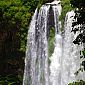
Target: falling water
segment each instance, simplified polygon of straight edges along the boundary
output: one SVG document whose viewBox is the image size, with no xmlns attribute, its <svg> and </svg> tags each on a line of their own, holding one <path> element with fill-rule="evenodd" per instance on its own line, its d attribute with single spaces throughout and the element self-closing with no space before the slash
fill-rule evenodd
<svg viewBox="0 0 85 85">
<path fill-rule="evenodd" d="M 51 57 L 51 63 L 50 68 L 51 72 L 50 77 L 51 85 L 61 85 L 61 65 L 62 51 L 62 36 L 58 34 L 56 34 L 55 39 L 55 45 L 54 52 Z"/>
<path fill-rule="evenodd" d="M 36 59 L 36 53 L 35 40 L 35 29 L 37 17 L 38 12 L 37 14 L 37 10 L 35 10 L 35 13 L 32 19 L 30 26 L 31 29 L 29 30 L 27 40 L 28 40 L 27 43 L 27 48 L 26 52 L 25 65 L 24 76 L 23 81 L 23 85 L 31 85 L 31 83 L 34 79 L 33 80 L 31 79 L 32 73 L 34 71 L 31 71 L 32 65 L 31 67 L 31 63 L 36 63 L 35 62 L 31 62 L 32 59 Z M 34 75 L 35 81 L 36 79 Z M 30 41 L 30 42 L 29 43 L 29 41 Z M 28 48 L 29 48 L 29 49 L 28 50 Z M 32 58 L 33 57 L 35 58 Z M 35 64 L 33 64 L 33 65 L 34 65 Z M 34 69 L 35 71 L 35 68 Z M 34 74 L 35 76 L 35 73 Z"/>
<path fill-rule="evenodd" d="M 57 16 L 58 18 L 58 12 L 56 7 L 57 5 L 54 6 L 50 4 L 46 5 L 48 4 L 44 5 L 40 8 L 39 12 L 38 14 L 37 8 L 32 19 L 28 33 L 27 48 L 25 62 L 25 67 L 24 74 L 23 85 L 49 85 L 50 81 L 49 80 L 49 73 L 48 68 L 49 70 L 48 63 L 48 40 L 47 42 L 48 34 L 49 29 L 50 31 L 50 26 L 53 25 L 53 24 L 49 23 L 49 21 L 52 22 L 53 20 L 54 26 L 57 34 L 58 26 L 58 21 Z M 54 14 L 53 16 L 55 17 L 51 19 L 50 18 L 49 16 L 52 14 Z M 55 41 L 58 42 L 58 40 Z"/>
<path fill-rule="evenodd" d="M 40 9 L 39 14 L 37 10 L 36 10 L 31 22 L 28 34 L 27 49 L 26 53 L 25 66 L 25 70 L 24 74 L 23 85 L 48 85 L 49 81 L 48 76 L 48 62 L 47 64 L 48 60 L 48 49 L 47 45 L 48 47 L 47 40 L 47 28 L 46 30 L 47 26 L 47 14 L 50 6 L 47 6 L 43 5 Z"/>
<path fill-rule="evenodd" d="M 29 28 L 27 40 L 27 46 L 25 62 L 25 68 L 24 72 L 23 85 L 68 85 L 69 82 L 72 82 L 78 79 L 84 79 L 85 77 L 83 73 L 81 71 L 77 77 L 75 74 L 74 74 L 80 66 L 80 61 L 79 54 L 81 48 L 82 50 L 82 46 L 75 45 L 73 44 L 73 40 L 75 39 L 78 34 L 78 32 L 75 36 L 73 32 L 71 32 L 72 28 L 72 22 L 74 14 L 74 12 L 72 11 L 67 13 L 66 16 L 64 29 L 64 33 L 62 35 L 61 32 L 59 30 L 59 19 L 58 21 L 59 16 L 61 13 L 61 5 L 58 4 L 59 1 L 53 1 L 55 2 L 50 3 L 46 3 L 48 4 L 42 6 L 39 11 L 36 9 Z M 53 26 L 54 24 L 55 32 L 55 38 L 54 47 L 54 51 L 50 59 L 51 61 L 50 66 L 48 64 L 48 42 L 49 32 L 51 25 Z M 56 4 L 54 3 L 56 2 Z M 50 68 L 50 71 L 49 69 Z"/>
<path fill-rule="evenodd" d="M 72 31 L 71 33 L 72 27 L 72 23 L 74 18 L 74 14 L 75 15 L 73 11 L 69 12 L 66 14 L 65 26 L 64 31 L 65 31 L 63 37 L 63 54 L 62 58 L 61 73 L 62 73 L 61 76 L 62 74 L 61 79 L 62 77 L 61 81 L 61 85 L 68 85 L 68 83 L 70 83 L 79 79 L 82 79 L 82 75 L 84 79 L 84 77 L 82 73 L 84 72 L 80 72 L 77 77 L 77 75 L 75 75 L 75 73 L 80 67 L 80 51 L 82 48 L 82 46 L 77 45 L 73 44 L 73 39 L 74 41 L 76 37 L 79 33 L 78 31 L 75 35 Z"/>
<path fill-rule="evenodd" d="M 79 48 L 77 47 L 73 44 L 74 34 L 71 32 L 72 28 L 72 22 L 74 14 L 74 12 L 68 12 L 66 16 L 65 26 L 64 30 L 65 30 L 64 36 L 62 37 L 64 37 L 63 42 L 63 46 L 64 44 L 63 48 L 63 52 L 62 61 L 63 59 L 62 66 L 62 80 L 61 85 L 68 85 L 68 81 L 69 82 L 75 81 L 75 77 L 74 73 L 75 73 L 77 68 L 76 65 L 76 64 L 78 61 L 77 60 L 79 59 L 77 59 L 79 56 L 78 52 L 80 51 L 76 50 Z"/>
<path fill-rule="evenodd" d="M 59 23 L 58 19 L 55 18 L 60 16 L 58 16 L 58 12 L 59 14 L 60 15 L 61 10 L 61 6 L 58 8 L 57 6 L 53 6 L 54 16 L 55 30 L 55 37 L 54 48 L 55 46 L 54 51 L 50 59 L 51 60 L 50 69 L 50 85 L 61 85 L 61 65 L 62 51 L 62 36 L 60 35 L 59 28 Z M 58 11 L 57 12 L 57 10 L 58 10 Z"/>
</svg>

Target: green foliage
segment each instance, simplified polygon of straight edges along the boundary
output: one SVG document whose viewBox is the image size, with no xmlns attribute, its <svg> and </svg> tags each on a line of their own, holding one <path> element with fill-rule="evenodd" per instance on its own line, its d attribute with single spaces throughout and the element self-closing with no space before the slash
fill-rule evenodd
<svg viewBox="0 0 85 85">
<path fill-rule="evenodd" d="M 23 70 L 24 64 L 24 58 L 22 57 L 25 57 L 25 53 L 27 37 L 29 23 L 34 12 L 36 8 L 39 1 L 40 0 L 0 0 L 0 74 L 3 75 L 1 74 L 5 75 L 0 77 L 0 85 L 7 85 L 5 84 L 4 83 L 6 80 L 7 84 L 8 85 L 22 85 L 20 84 L 16 84 L 18 80 L 21 81 L 22 81 Z M 6 75 L 9 75 L 11 74 L 13 75 L 9 77 Z M 14 84 L 10 84 L 12 83 L 14 82 Z"/>
<path fill-rule="evenodd" d="M 72 82 L 74 83 L 70 83 L 67 85 L 85 85 L 85 81 L 79 80 L 81 81 Z"/>
<path fill-rule="evenodd" d="M 65 28 L 64 27 L 64 25 L 65 17 L 67 12 L 72 10 L 72 8 L 70 4 L 70 1 L 68 0 L 61 0 L 62 12 L 60 18 L 60 20 L 62 24 L 62 28 L 61 29 Z"/>
<path fill-rule="evenodd" d="M 49 58 L 51 56 L 54 50 L 54 37 L 55 35 L 54 28 L 53 26 L 50 30 L 48 41 L 48 48 Z"/>
<path fill-rule="evenodd" d="M 42 0 L 22 0 L 24 6 L 29 7 L 29 11 L 30 13 L 34 13 L 35 10 L 39 2 L 40 1 Z"/>
<path fill-rule="evenodd" d="M 18 35 L 19 33 L 18 37 L 20 37 L 21 45 L 20 44 L 20 49 L 22 49 L 22 46 L 24 50 L 25 46 L 24 47 L 25 43 L 21 43 L 26 41 L 27 30 L 29 29 L 27 29 L 28 25 L 28 21 L 29 22 L 31 17 L 31 13 L 29 13 L 30 7 L 28 7 L 24 5 L 23 4 L 21 1 L 22 0 L 2 0 L 4 1 L 0 1 L 0 7 L 1 13 L 0 20 L 1 18 L 0 23 L 0 27 L 1 29 L 0 30 L 9 30 L 7 29 L 12 30 L 16 30 L 17 32 Z"/>
<path fill-rule="evenodd" d="M 9 75 L 5 76 L 0 76 L 0 85 L 22 85 L 22 79 L 18 78 L 18 76 L 12 75 Z"/>
<path fill-rule="evenodd" d="M 37 6 L 38 9 L 38 11 L 44 2 L 44 0 L 39 0 L 39 2 Z"/>
<path fill-rule="evenodd" d="M 51 38 L 50 38 L 48 42 L 50 42 L 48 44 L 49 52 L 49 56 L 51 56 L 54 50 L 54 42 L 53 44 L 54 40 L 54 37 L 53 37 Z"/>
</svg>

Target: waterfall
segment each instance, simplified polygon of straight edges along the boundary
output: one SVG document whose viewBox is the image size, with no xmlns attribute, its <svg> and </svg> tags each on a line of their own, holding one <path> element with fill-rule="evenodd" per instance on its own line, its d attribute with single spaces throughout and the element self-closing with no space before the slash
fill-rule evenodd
<svg viewBox="0 0 85 85">
<path fill-rule="evenodd" d="M 74 15 L 75 15 L 73 11 L 67 13 L 66 16 L 64 29 L 64 33 L 62 35 L 59 29 L 60 27 L 59 22 L 60 24 L 59 17 L 60 13 L 61 15 L 61 5 L 58 3 L 61 1 L 55 1 L 51 3 L 47 3 L 40 8 L 39 10 L 37 9 L 36 9 L 31 21 L 28 33 L 27 42 L 26 54 L 25 63 L 24 76 L 23 81 L 23 85 L 68 85 L 68 83 L 75 81 L 79 79 L 85 79 L 84 73 L 80 72 L 78 76 L 77 77 L 74 73 L 79 69 L 80 65 L 80 55 L 79 53 L 83 46 L 80 46 L 73 44 L 73 40 L 75 39 L 78 34 L 77 32 L 76 36 L 72 31 L 71 33 L 72 27 L 72 22 Z M 48 62 L 49 61 L 48 50 L 48 41 L 50 30 L 53 25 L 55 31 L 54 44 L 54 51 L 51 57 L 50 58 L 50 62 L 51 60 L 50 67 Z"/>
<path fill-rule="evenodd" d="M 57 6 L 53 6 L 54 16 L 54 21 L 55 27 L 54 25 L 55 29 L 55 38 L 54 47 L 54 51 L 50 59 L 51 60 L 50 69 L 50 85 L 61 85 L 61 65 L 62 51 L 62 37 L 59 30 L 59 23 L 58 19 L 55 18 L 58 17 L 59 17 L 58 14 L 59 13 L 60 16 L 61 9 L 60 7 L 60 10 Z M 58 12 L 57 11 L 58 9 Z"/>
<path fill-rule="evenodd" d="M 65 31 L 63 37 L 64 37 L 63 42 L 63 49 L 62 64 L 62 78 L 61 85 L 68 85 L 68 82 L 72 82 L 75 81 L 75 77 L 74 73 L 75 73 L 77 68 L 76 65 L 78 61 L 74 61 L 79 59 L 76 58 L 79 58 L 79 53 L 78 55 L 79 51 L 80 50 L 76 50 L 78 49 L 78 45 L 77 47 L 73 44 L 74 34 L 75 33 L 71 32 L 72 28 L 72 22 L 74 14 L 74 12 L 68 12 L 66 16 L 64 30 Z"/>
<path fill-rule="evenodd" d="M 84 47 L 80 45 L 81 46 L 73 44 L 73 42 L 78 34 L 80 33 L 78 31 L 75 35 L 72 31 L 71 33 L 72 28 L 72 24 L 74 17 L 75 14 L 74 11 L 70 11 L 72 12 L 68 12 L 66 15 L 65 24 L 64 28 L 63 43 L 63 54 L 62 58 L 61 73 L 62 73 L 61 76 L 62 74 L 61 79 L 61 85 L 69 85 L 67 84 L 77 80 L 81 80 L 81 79 L 85 78 L 84 75 L 84 74 L 85 73 L 81 72 L 77 75 L 75 75 L 75 73 L 80 67 L 80 50 Z"/>
<path fill-rule="evenodd" d="M 43 5 L 40 9 L 38 14 L 37 8 L 36 10 L 33 17 L 29 28 L 27 40 L 28 40 L 27 43 L 27 48 L 25 62 L 25 69 L 24 74 L 23 85 L 49 85 L 48 82 L 49 84 L 48 71 L 48 49 L 47 45 L 48 47 L 47 38 L 47 16 L 50 6 Z"/>
<path fill-rule="evenodd" d="M 55 45 L 54 52 L 51 57 L 51 61 L 50 70 L 51 71 L 50 78 L 51 85 L 61 85 L 61 65 L 62 51 L 62 36 L 60 34 L 56 34 L 55 39 Z"/>
<path fill-rule="evenodd" d="M 50 27 L 54 25 L 56 32 L 57 34 L 58 28 L 58 18 L 57 18 L 58 16 L 57 5 L 53 6 L 51 3 L 49 4 L 44 5 L 40 8 L 39 13 L 37 9 L 36 9 L 33 18 L 32 16 L 32 20 L 29 28 L 27 40 L 27 48 L 26 52 L 25 65 L 24 76 L 23 81 L 23 85 L 48 85 L 50 84 L 49 73 L 48 57 L 48 39 Z M 50 15 L 52 14 L 53 16 Z M 51 19 L 49 18 L 52 17 Z"/>
</svg>

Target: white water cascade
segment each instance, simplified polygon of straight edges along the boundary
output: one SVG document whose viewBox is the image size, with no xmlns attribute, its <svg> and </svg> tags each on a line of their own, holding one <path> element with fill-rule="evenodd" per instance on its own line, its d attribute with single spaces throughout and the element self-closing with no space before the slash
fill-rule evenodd
<svg viewBox="0 0 85 85">
<path fill-rule="evenodd" d="M 28 34 L 27 49 L 26 53 L 25 66 L 25 70 L 24 74 L 23 85 L 49 85 L 48 72 L 48 50 L 47 45 L 48 47 L 47 40 L 47 16 L 49 9 L 50 6 L 42 6 L 40 9 L 39 14 L 37 10 L 36 10 L 31 22 Z"/>
<path fill-rule="evenodd" d="M 40 9 L 38 14 L 38 12 L 37 9 L 36 9 L 33 17 L 29 28 L 28 35 L 27 40 L 28 38 L 27 44 L 27 48 L 25 62 L 25 68 L 24 72 L 23 85 L 48 85 L 50 84 L 49 77 L 49 73 L 48 69 L 49 71 L 48 62 L 48 43 L 47 39 L 49 34 L 48 35 L 50 28 L 51 24 L 52 23 L 50 22 L 54 23 L 54 25 L 56 28 L 57 30 L 58 28 L 58 21 L 57 16 L 58 18 L 58 12 L 56 8 L 57 7 L 56 5 L 54 6 L 50 4 L 45 4 L 47 5 L 43 5 Z M 50 17 L 51 15 L 51 11 L 54 14 L 52 14 L 53 16 L 52 21 L 51 21 Z"/>
<path fill-rule="evenodd" d="M 51 85 L 61 85 L 61 65 L 62 51 L 62 36 L 60 34 L 56 34 L 55 39 L 55 44 L 54 53 L 52 55 L 50 61 L 51 59 L 50 72 L 51 72 L 50 75 L 50 79 Z"/>
<path fill-rule="evenodd" d="M 60 26 L 56 24 L 59 24 L 59 21 L 56 20 L 56 17 L 60 17 L 57 15 L 57 9 L 60 16 L 61 15 L 61 5 L 57 7 L 57 6 L 53 6 L 53 10 L 54 10 L 54 22 L 55 22 L 55 40 L 54 40 L 55 42 L 54 42 L 54 51 L 51 57 L 50 60 L 51 61 L 51 64 L 50 64 L 50 85 L 61 85 L 61 58 L 62 58 L 62 37 L 59 30 Z M 57 16 L 56 15 L 57 15 Z"/>
<path fill-rule="evenodd" d="M 73 40 L 75 39 L 76 35 L 74 36 L 75 35 L 71 32 L 72 26 L 72 22 L 74 14 L 74 12 L 72 11 L 67 13 L 65 23 L 64 33 L 62 35 L 61 32 L 59 30 L 59 19 L 58 21 L 59 16 L 61 13 L 61 5 L 57 3 L 61 2 L 59 1 L 55 1 L 51 3 L 47 3 L 41 7 L 39 11 L 39 13 L 37 9 L 36 9 L 33 18 L 32 16 L 32 21 L 31 21 L 28 33 L 27 42 L 27 46 L 25 62 L 25 68 L 24 72 L 23 85 L 68 85 L 69 82 L 72 82 L 78 79 L 85 79 L 85 77 L 83 73 L 81 73 L 77 76 L 73 75 L 80 66 L 80 65 L 79 61 L 80 63 L 79 52 L 81 48 L 82 50 L 82 46 L 79 47 L 79 46 L 73 44 Z M 53 26 L 54 24 L 55 32 L 55 38 L 54 47 L 54 51 L 50 59 L 51 60 L 50 67 L 48 64 L 48 58 L 49 60 L 48 51 L 48 42 L 49 32 L 51 25 Z"/>
<path fill-rule="evenodd" d="M 75 75 L 75 72 L 79 70 L 78 69 L 80 68 L 80 61 L 81 63 L 80 56 L 80 50 L 84 48 L 82 47 L 84 46 L 80 45 L 81 46 L 73 44 L 73 42 L 78 34 L 80 33 L 78 31 L 75 35 L 72 31 L 71 33 L 72 28 L 72 24 L 74 17 L 75 13 L 74 15 L 74 11 L 70 11 L 72 12 L 68 12 L 66 15 L 65 23 L 64 27 L 63 42 L 63 54 L 62 58 L 61 73 L 62 73 L 61 76 L 61 85 L 68 85 L 68 83 L 70 83 L 74 81 L 83 79 L 84 81 L 85 77 L 84 72 L 79 72 L 79 74 L 77 75 Z"/>
</svg>

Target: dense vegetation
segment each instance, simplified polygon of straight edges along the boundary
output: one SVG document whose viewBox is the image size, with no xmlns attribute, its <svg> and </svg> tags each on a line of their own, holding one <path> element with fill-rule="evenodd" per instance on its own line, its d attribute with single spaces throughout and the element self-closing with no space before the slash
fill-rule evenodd
<svg viewBox="0 0 85 85">
<path fill-rule="evenodd" d="M 27 33 L 30 20 L 31 20 L 31 16 L 33 15 L 34 11 L 36 8 L 39 1 L 37 0 L 0 0 L 0 85 L 21 85 L 22 81 L 23 72 L 24 64 L 25 50 L 27 37 Z"/>
</svg>

